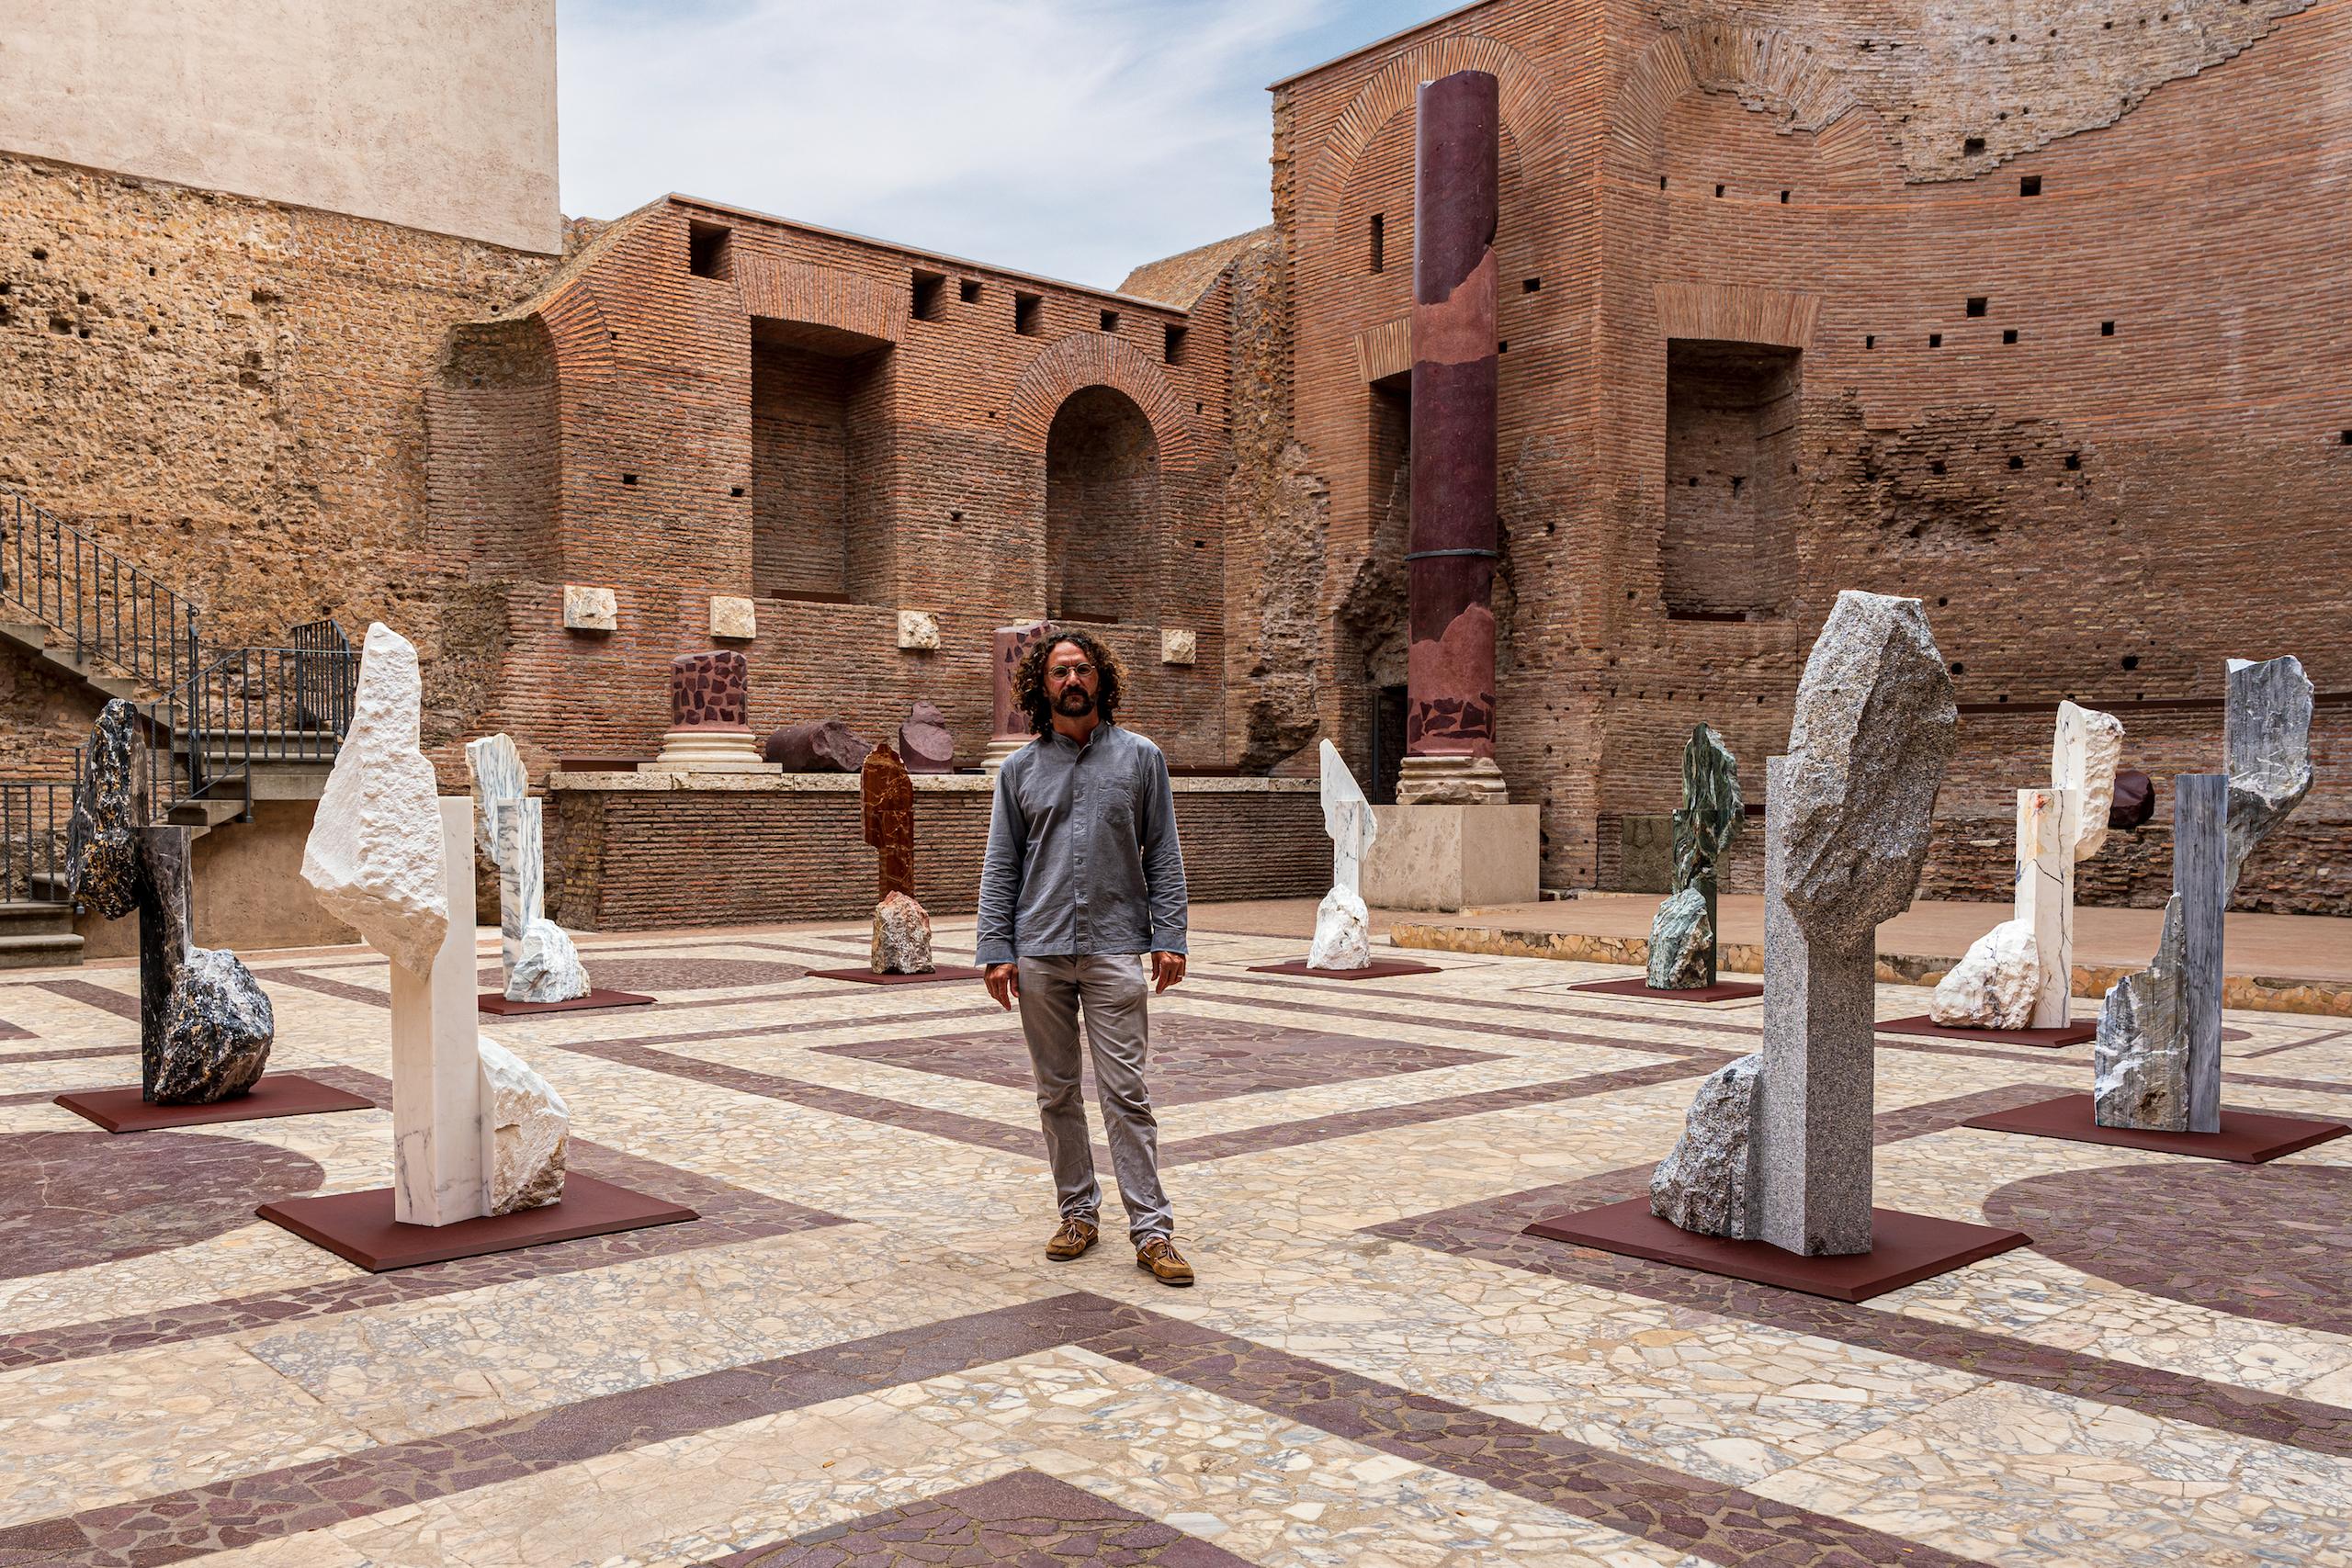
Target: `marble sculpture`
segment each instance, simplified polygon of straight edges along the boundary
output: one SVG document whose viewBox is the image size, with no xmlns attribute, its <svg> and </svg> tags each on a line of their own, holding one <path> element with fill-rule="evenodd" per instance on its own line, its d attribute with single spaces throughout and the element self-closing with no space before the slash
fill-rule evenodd
<svg viewBox="0 0 2352 1568">
<path fill-rule="evenodd" d="M 466 749 L 475 803 L 475 847 L 495 865 L 500 885 L 502 993 L 509 1001 L 551 1003 L 585 997 L 592 987 L 574 944 L 564 931 L 544 916 L 543 803 L 528 795 L 528 775 L 516 747 L 508 736 L 500 734 L 470 741 Z"/>
<path fill-rule="evenodd" d="M 401 1223 L 435 1225 L 557 1201 L 561 1193 L 568 1109 L 550 1086 L 478 1029 L 472 905 L 473 801 L 437 795 L 435 770 L 418 749 L 421 690 L 415 649 L 404 637 L 376 623 L 365 639 L 351 720 L 325 788 L 305 852 L 303 875 L 331 909 L 390 960 L 394 1146 L 393 1216 Z"/>
<path fill-rule="evenodd" d="M 2096 854 L 2105 840 L 2124 730 L 2120 719 L 2067 701 L 2060 704 L 2055 728 L 2050 785 L 2018 791 L 2013 917 L 1979 939 L 1938 987 L 1929 1012 L 1935 1021 L 1949 1027 L 2063 1029 L 2068 1023 L 2071 991 L 2074 866 Z"/>
<path fill-rule="evenodd" d="M 1368 968 L 1373 963 L 1368 912 L 1361 894 L 1362 865 L 1377 835 L 1377 823 L 1370 803 L 1347 767 L 1336 746 L 1327 738 L 1320 744 L 1320 795 L 1326 829 L 1333 843 L 1333 885 L 1319 904 L 1307 964 L 1310 968 L 1338 970 Z"/>
<path fill-rule="evenodd" d="M 1957 738 L 1957 712 L 1948 674 L 1917 600 L 1844 591 L 1810 654 L 1797 696 L 1787 755 L 1767 761 L 1765 1000 L 1762 1051 L 1724 1066 L 1701 1083 L 1681 1138 L 1652 1176 L 1651 1211 L 1696 1234 L 1763 1241 L 1804 1257 L 1868 1253 L 1871 1244 L 1874 929 L 1909 905 L 1928 851 L 1934 802 Z"/>
<path fill-rule="evenodd" d="M 2308 795 L 2313 776 L 2308 746 L 2313 690 L 2298 660 L 2289 656 L 2260 662 L 2230 660 L 2224 720 L 2225 773 L 2188 774 L 2174 779 L 2174 886 L 2165 908 L 2158 950 L 2151 967 L 2127 976 L 2106 994 L 2095 1048 L 2094 1119 L 2104 1127 L 2194 1133 L 2219 1133 L 2223 918 L 2247 854 Z"/>
<path fill-rule="evenodd" d="M 902 761 L 888 744 L 874 746 L 860 768 L 864 838 L 877 854 L 877 902 L 874 915 L 870 965 L 875 974 L 933 972 L 929 916 L 914 897 L 914 841 L 913 785 Z"/>
<path fill-rule="evenodd" d="M 917 701 L 899 730 L 899 751 L 910 773 L 949 773 L 954 768 L 955 740 L 942 711 L 930 701 Z"/>
<path fill-rule="evenodd" d="M 1719 948 L 1718 883 L 1721 860 L 1744 822 L 1745 807 L 1733 754 L 1711 728 L 1700 723 L 1687 741 L 1683 760 L 1684 800 L 1673 816 L 1673 882 L 1671 893 L 1657 911 L 1649 941 L 1646 982 L 1648 987 L 1666 990 L 1704 988 L 1716 983 Z"/>
<path fill-rule="evenodd" d="M 234 953 L 197 946 L 193 941 L 192 844 L 195 830 L 181 825 L 145 826 L 134 780 L 136 709 L 119 698 L 106 704 L 93 729 L 84 785 L 76 794 L 74 854 L 68 869 L 72 893 L 111 919 L 137 911 L 140 918 L 142 1100 L 161 1104 L 209 1104 L 244 1094 L 262 1077 L 275 1039 L 271 1002 Z"/>
</svg>

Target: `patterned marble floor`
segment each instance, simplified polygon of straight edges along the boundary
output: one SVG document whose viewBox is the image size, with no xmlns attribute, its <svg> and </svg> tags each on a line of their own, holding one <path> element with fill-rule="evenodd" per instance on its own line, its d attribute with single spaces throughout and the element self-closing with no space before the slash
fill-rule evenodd
<svg viewBox="0 0 2352 1568">
<path fill-rule="evenodd" d="M 1192 980 L 1153 1006 L 1164 1161 L 1197 1289 L 1160 1288 L 1114 1243 L 1067 1266 L 1041 1257 L 1053 1209 L 1015 1025 L 972 984 L 881 988 L 808 978 L 805 970 L 857 959 L 861 932 L 740 931 L 584 941 L 598 984 L 656 995 L 655 1007 L 499 1021 L 491 1029 L 555 1083 L 575 1111 L 574 1169 L 695 1206 L 697 1223 L 370 1277 L 251 1215 L 266 1199 L 381 1185 L 389 1177 L 386 966 L 359 949 L 260 958 L 280 1025 L 276 1062 L 376 1099 L 376 1111 L 109 1137 L 48 1102 L 55 1092 L 136 1078 L 135 973 L 113 966 L 0 980 L 0 1564 L 417 1565 L 1017 1563 L 1365 1564 L 2352 1563 L 2352 1139 L 2252 1168 L 1962 1129 L 1967 1116 L 2087 1086 L 2088 1046 L 2049 1052 L 1883 1035 L 1877 1056 L 1880 1201 L 2026 1229 L 2038 1244 L 1855 1307 L 1524 1238 L 1528 1219 L 1639 1192 L 1701 1075 L 1756 1043 L 1759 1003 L 1693 1007 L 1566 991 L 1598 966 L 1433 954 L 1441 974 L 1351 984 L 1248 974 L 1298 943 L 1202 934 Z M 2325 1018 L 2231 1015 L 2228 1102 L 2244 1108 L 2352 1117 L 2352 1032 Z M 1884 987 L 1880 1017 L 1921 1011 L 1923 993 Z M 942 959 L 968 960 L 969 925 L 942 929 Z"/>
</svg>

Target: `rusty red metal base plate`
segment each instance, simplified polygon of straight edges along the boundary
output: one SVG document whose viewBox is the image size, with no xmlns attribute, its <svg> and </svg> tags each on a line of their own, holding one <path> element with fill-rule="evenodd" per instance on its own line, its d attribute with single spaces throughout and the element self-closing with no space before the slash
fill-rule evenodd
<svg viewBox="0 0 2352 1568">
<path fill-rule="evenodd" d="M 1934 1021 L 1930 1016 L 1923 1014 L 1874 1023 L 1875 1032 L 2051 1048 L 2067 1046 L 2095 1040 L 2097 1033 L 2096 1021 L 2057 1028 L 2000 1029 L 1944 1026 Z"/>
<path fill-rule="evenodd" d="M 393 1190 L 387 1188 L 288 1200 L 259 1206 L 257 1215 L 373 1273 L 697 1219 L 696 1211 L 571 1172 L 559 1202 L 503 1215 L 478 1217 L 438 1227 L 403 1224 L 393 1219 Z"/>
<path fill-rule="evenodd" d="M 1679 989 L 1652 988 L 1645 979 L 1637 978 L 1582 983 L 1566 987 L 1569 991 L 1645 998 L 1648 999 L 1687 1003 L 1708 1003 L 1760 997 L 1764 993 L 1761 984 L 1721 981 L 1706 987 Z"/>
<path fill-rule="evenodd" d="M 1336 980 L 1360 980 L 1442 972 L 1438 966 L 1405 960 L 1376 960 L 1366 967 L 1352 969 L 1329 969 L 1310 967 L 1305 959 L 1295 959 L 1272 964 L 1250 966 L 1249 972 L 1294 976 Z"/>
<path fill-rule="evenodd" d="M 496 992 L 481 993 L 478 1002 L 479 1011 L 498 1016 L 518 1016 L 543 1013 L 622 1008 L 652 1004 L 657 999 L 650 996 L 607 989 L 593 989 L 584 996 L 559 1002 L 514 1001 Z"/>
<path fill-rule="evenodd" d="M 881 985 L 902 985 L 967 980 L 981 977 L 985 972 L 982 967 L 942 965 L 931 971 L 921 973 L 876 973 L 865 966 L 808 971 L 808 977 Z"/>
<path fill-rule="evenodd" d="M 1646 1196 L 1544 1219 L 1526 1227 L 1527 1235 L 1850 1303 L 1861 1302 L 2030 1243 L 2022 1232 L 1873 1207 L 1871 1252 L 1844 1257 L 1804 1257 L 1765 1243 L 1693 1235 L 1653 1215 Z"/>
<path fill-rule="evenodd" d="M 72 1092 L 56 1096 L 53 1101 L 114 1134 L 373 1109 L 372 1100 L 295 1074 L 265 1074 L 246 1094 L 207 1104 L 168 1105 L 143 1101 L 140 1087 Z"/>
<path fill-rule="evenodd" d="M 2264 1163 L 2351 1133 L 2352 1127 L 2342 1122 L 2225 1110 L 2220 1113 L 2221 1131 L 2210 1134 L 2109 1128 L 2096 1123 L 2094 1096 L 2079 1092 L 1974 1118 L 1961 1123 L 1965 1127 L 2245 1163 Z"/>
</svg>

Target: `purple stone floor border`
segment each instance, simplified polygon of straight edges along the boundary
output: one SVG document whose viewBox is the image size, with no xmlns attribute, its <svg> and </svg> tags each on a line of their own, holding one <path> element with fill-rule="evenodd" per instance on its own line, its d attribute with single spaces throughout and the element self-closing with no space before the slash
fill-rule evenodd
<svg viewBox="0 0 2352 1568">
<path fill-rule="evenodd" d="M 26 1029 L 5 1019 L 0 1019 L 0 1041 L 9 1041 L 39 1038 L 33 1031 Z"/>
<path fill-rule="evenodd" d="M 1521 1235 L 1526 1225 L 1539 1219 L 1639 1196 L 1646 1191 L 1652 1166 L 1643 1165 L 1377 1224 L 1363 1233 L 1683 1308 L 1859 1347 L 1965 1372 L 2340 1458 L 2352 1457 L 2352 1410 L 2044 1345 L 1991 1332 L 1910 1317 L 1890 1307 L 1842 1303 Z M 1874 1141 L 1882 1145 L 1956 1128 L 1969 1117 L 2032 1101 L 2047 1095 L 2047 1085 L 2019 1083 L 1885 1113 L 1877 1119 Z"/>
<path fill-rule="evenodd" d="M 87 981 L 73 979 L 31 981 L 33 987 L 98 1009 L 118 1017 L 137 1022 L 141 1016 L 141 1004 L 137 995 L 127 995 Z"/>
<path fill-rule="evenodd" d="M 0 1370 L 66 1361 L 433 1297 L 512 1281 L 585 1271 L 651 1257 L 725 1246 L 851 1222 L 842 1217 L 728 1184 L 659 1161 L 576 1138 L 570 1145 L 574 1169 L 689 1205 L 701 1214 L 700 1223 L 622 1233 L 372 1276 L 338 1264 L 339 1276 L 308 1284 L 74 1325 L 0 1335 Z M 374 1075 L 345 1067 L 316 1068 L 311 1076 L 387 1105 L 390 1084 Z"/>
<path fill-rule="evenodd" d="M 221 1480 L 195 1488 L 0 1529 L 0 1568 L 152 1568 L 288 1536 L 755 1418 L 972 1369 L 1068 1345 L 1496 1489 L 1720 1565 L 1772 1562 L 1776 1568 L 1851 1568 L 1860 1564 L 1963 1565 L 1972 1560 L 1721 1483 L 1080 1292 L 592 1398 L 436 1436 Z"/>
</svg>

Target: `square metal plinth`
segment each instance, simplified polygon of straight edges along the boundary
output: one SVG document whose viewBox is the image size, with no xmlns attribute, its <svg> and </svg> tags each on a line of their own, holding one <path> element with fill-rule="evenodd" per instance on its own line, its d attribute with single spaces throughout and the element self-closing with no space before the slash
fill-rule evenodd
<svg viewBox="0 0 2352 1568">
<path fill-rule="evenodd" d="M 1305 959 L 1294 959 L 1276 964 L 1249 966 L 1248 972 L 1340 980 L 1360 980 L 1442 972 L 1441 967 L 1407 960 L 1376 960 L 1367 966 L 1352 969 L 1329 969 L 1310 967 Z"/>
<path fill-rule="evenodd" d="M 542 1207 L 465 1220 L 436 1227 L 399 1223 L 393 1217 L 393 1192 L 388 1188 L 289 1200 L 260 1205 L 256 1214 L 369 1271 L 380 1272 L 640 1228 L 697 1220 L 697 1212 L 574 1173 L 567 1175 L 560 1201 Z"/>
<path fill-rule="evenodd" d="M 1764 993 L 1760 983 L 1720 981 L 1706 987 L 1676 989 L 1650 987 L 1645 978 L 1637 978 L 1581 983 L 1566 987 L 1571 992 L 1621 996 L 1689 1004 L 1708 1003 L 1758 998 Z"/>
<path fill-rule="evenodd" d="M 265 1075 L 244 1094 L 205 1104 L 167 1105 L 144 1101 L 139 1087 L 78 1091 L 55 1096 L 54 1102 L 96 1123 L 111 1134 L 284 1117 L 374 1109 L 370 1100 L 291 1073 Z"/>
<path fill-rule="evenodd" d="M 919 973 L 877 973 L 865 966 L 808 971 L 808 977 L 880 985 L 905 985 L 968 980 L 982 977 L 985 973 L 984 967 L 941 965 L 930 971 Z"/>
<path fill-rule="evenodd" d="M 1928 1015 L 1922 1014 L 1873 1023 L 1874 1032 L 1995 1043 L 2018 1044 L 2043 1048 L 2056 1048 L 2086 1043 L 2097 1038 L 2096 1021 L 2052 1028 L 2003 1029 L 1947 1026 L 1938 1023 Z"/>
<path fill-rule="evenodd" d="M 2093 1095 L 2072 1094 L 1971 1119 L 1961 1123 L 1965 1127 L 2244 1163 L 2264 1163 L 2351 1133 L 2346 1123 L 2224 1109 L 2220 1111 L 2220 1131 L 2209 1134 L 2102 1127 L 2097 1123 Z"/>
<path fill-rule="evenodd" d="M 607 989 L 593 989 L 582 997 L 556 1002 L 521 1001 L 510 1000 L 501 993 L 481 993 L 478 1001 L 478 1010 L 498 1016 L 523 1016 L 540 1013 L 600 1010 L 650 1005 L 657 999 L 650 996 Z"/>
</svg>

